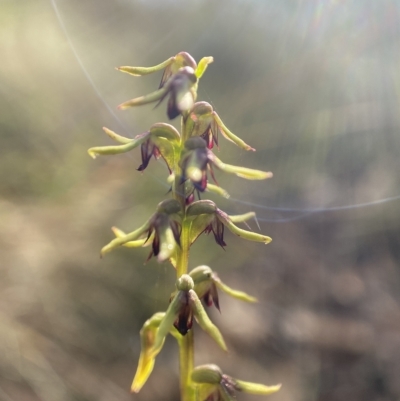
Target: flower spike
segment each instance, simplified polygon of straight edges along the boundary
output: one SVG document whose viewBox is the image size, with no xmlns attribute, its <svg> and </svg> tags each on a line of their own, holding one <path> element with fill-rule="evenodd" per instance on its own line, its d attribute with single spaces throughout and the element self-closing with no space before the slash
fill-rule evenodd
<svg viewBox="0 0 400 401">
<path fill-rule="evenodd" d="M 211 400 L 216 401 L 232 401 L 237 400 L 235 396 L 237 391 L 253 394 L 265 395 L 269 395 L 279 391 L 281 385 L 268 386 L 256 383 L 247 382 L 235 379 L 223 373 L 217 365 L 211 364 L 197 366 L 192 372 L 191 377 L 192 381 L 196 384 L 199 396 L 199 401 Z"/>
</svg>

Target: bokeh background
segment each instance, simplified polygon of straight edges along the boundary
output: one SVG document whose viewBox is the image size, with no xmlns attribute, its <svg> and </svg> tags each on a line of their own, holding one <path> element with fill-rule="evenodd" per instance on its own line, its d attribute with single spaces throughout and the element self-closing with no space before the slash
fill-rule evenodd
<svg viewBox="0 0 400 401">
<path fill-rule="evenodd" d="M 153 161 L 143 175 L 135 170 L 140 163 L 139 151 L 92 160 L 86 153 L 88 147 L 112 143 L 102 132 L 102 125 L 131 138 L 147 129 L 156 121 L 166 121 L 164 104 L 154 110 L 151 105 L 122 112 L 116 110 L 116 104 L 157 88 L 160 75 L 136 78 L 114 71 L 118 65 L 154 65 L 185 49 L 196 58 L 213 55 L 215 60 L 201 81 L 198 99 L 211 102 L 228 127 L 257 149 L 256 153 L 242 151 L 220 138 L 220 156 L 225 162 L 273 171 L 274 178 L 265 182 L 249 182 L 218 173 L 218 182 L 232 194 L 230 200 L 218 200 L 219 206 L 230 214 L 255 210 L 262 231 L 275 239 L 269 246 L 241 241 L 228 233 L 225 252 L 209 237 L 201 238 L 193 249 L 189 265 L 209 264 L 227 284 L 258 296 L 258 305 L 244 304 L 221 295 L 221 315 L 210 309 L 211 316 L 220 327 L 231 351 L 226 356 L 196 328 L 196 363 L 215 362 L 234 377 L 271 384 L 283 382 L 282 390 L 270 400 L 381 401 L 400 400 L 400 178 L 399 96 L 400 92 L 400 3 L 395 0 L 175 0 L 1 0 L 0 5 L 0 275 L 0 401 L 178 400 L 177 345 L 169 338 L 157 360 L 155 371 L 139 395 L 128 394 L 140 349 L 138 332 L 146 319 L 156 311 L 165 310 L 174 282 L 174 271 L 168 264 L 144 263 L 149 249 L 116 251 L 99 260 L 99 249 L 112 238 L 111 225 L 130 232 L 152 214 L 157 203 L 167 197 L 166 167 Z M 259 397 L 240 394 L 238 400 L 254 400 Z"/>
</svg>

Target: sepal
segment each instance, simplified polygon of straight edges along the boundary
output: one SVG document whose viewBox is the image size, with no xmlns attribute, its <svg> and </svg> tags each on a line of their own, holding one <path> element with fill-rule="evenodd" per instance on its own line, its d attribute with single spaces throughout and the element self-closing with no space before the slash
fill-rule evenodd
<svg viewBox="0 0 400 401">
<path fill-rule="evenodd" d="M 106 133 L 109 136 L 113 139 L 123 144 L 122 145 L 93 147 L 88 150 L 88 154 L 94 159 L 100 155 L 111 155 L 125 153 L 135 148 L 143 143 L 146 139 L 148 133 L 141 134 L 132 139 L 126 138 L 115 133 L 107 128 L 103 127 L 103 129 Z"/>
<path fill-rule="evenodd" d="M 140 331 L 141 347 L 141 351 L 137 368 L 131 387 L 131 392 L 138 393 L 146 382 L 154 367 L 156 357 L 161 350 L 164 343 L 164 340 L 155 352 L 154 347 L 155 338 L 161 322 L 165 316 L 165 312 L 158 312 L 146 321 Z M 178 339 L 176 329 L 173 327 L 169 333 Z"/>
<path fill-rule="evenodd" d="M 141 346 L 141 351 L 137 369 L 131 387 L 131 392 L 138 393 L 149 377 L 153 369 L 155 361 L 155 358 L 161 349 L 163 344 L 159 347 L 158 352 L 154 352 L 154 342 L 159 325 L 166 313 L 160 312 L 155 314 L 145 322 L 140 332 Z"/>
<path fill-rule="evenodd" d="M 149 67 L 133 67 L 127 66 L 117 67 L 117 70 L 127 73 L 134 76 L 141 76 L 150 74 L 165 69 L 160 83 L 160 89 L 172 74 L 177 73 L 179 69 L 183 67 L 188 66 L 196 70 L 197 66 L 195 61 L 189 53 L 185 52 L 180 52 L 175 56 L 170 58 L 159 64 L 155 66 Z"/>
<path fill-rule="evenodd" d="M 274 175 L 270 172 L 267 172 L 246 168 L 239 166 L 230 165 L 223 162 L 216 156 L 213 153 L 210 159 L 215 166 L 221 170 L 227 173 L 231 173 L 236 175 L 239 177 L 250 180 L 262 180 L 270 178 Z"/>
<path fill-rule="evenodd" d="M 213 57 L 209 57 L 203 57 L 199 62 L 197 66 L 197 68 L 195 68 L 195 74 L 198 79 L 199 79 L 202 77 L 206 70 L 209 64 L 210 64 L 214 61 Z"/>
</svg>

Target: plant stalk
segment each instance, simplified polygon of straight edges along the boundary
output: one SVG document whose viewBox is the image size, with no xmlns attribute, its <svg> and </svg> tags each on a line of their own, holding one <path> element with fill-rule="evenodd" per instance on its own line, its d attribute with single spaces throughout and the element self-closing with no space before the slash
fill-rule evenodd
<svg viewBox="0 0 400 401">
<path fill-rule="evenodd" d="M 189 332 L 178 342 L 179 346 L 179 361 L 181 401 L 194 401 L 194 392 L 193 387 L 191 384 L 191 376 L 194 366 L 194 340 L 193 331 L 189 329 Z M 180 238 L 181 245 L 178 250 L 176 269 L 177 280 L 183 275 L 188 273 L 188 267 L 190 243 L 190 226 L 186 220 L 185 213 L 184 213 Z M 185 210 L 185 204 L 184 185 L 181 181 L 181 170 L 178 164 L 175 168 L 175 181 L 173 185 L 172 192 L 173 198 L 177 199 L 182 205 L 183 210 Z M 186 140 L 184 119 L 182 117 L 181 144 L 181 149 L 183 149 L 185 138 Z"/>
</svg>

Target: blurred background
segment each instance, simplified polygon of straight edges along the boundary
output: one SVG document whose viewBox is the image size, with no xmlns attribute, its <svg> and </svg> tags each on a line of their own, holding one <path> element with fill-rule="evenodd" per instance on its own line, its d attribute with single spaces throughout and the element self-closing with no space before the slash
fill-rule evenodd
<svg viewBox="0 0 400 401">
<path fill-rule="evenodd" d="M 399 98 L 400 94 L 400 3 L 395 0 L 191 0 L 43 0 L 0 1 L 0 250 L 0 401 L 179 400 L 176 342 L 169 338 L 148 382 L 139 395 L 128 394 L 140 351 L 139 331 L 146 318 L 166 308 L 175 280 L 173 269 L 167 263 L 159 265 L 153 260 L 144 265 L 149 249 L 121 249 L 100 260 L 98 250 L 112 238 L 111 225 L 129 231 L 141 225 L 167 193 L 165 164 L 152 161 L 143 175 L 135 170 L 140 165 L 140 151 L 92 160 L 86 152 L 89 147 L 112 144 L 101 128 L 105 126 L 129 138 L 147 130 L 155 122 L 166 121 L 165 105 L 116 111 L 117 104 L 156 89 L 161 74 L 136 79 L 113 69 L 120 65 L 152 66 L 183 50 L 199 58 L 212 55 L 215 60 L 201 81 L 198 98 L 211 103 L 229 128 L 257 149 L 257 153 L 242 151 L 220 137 L 220 158 L 229 163 L 273 171 L 274 178 L 265 182 L 251 182 L 217 173 L 218 182 L 232 194 L 230 200 L 216 198 L 220 208 L 231 214 L 256 211 L 262 232 L 275 239 L 269 246 L 242 241 L 227 232 L 225 251 L 216 245 L 212 237 L 201 237 L 191 253 L 190 267 L 208 263 L 227 284 L 259 297 L 258 305 L 244 304 L 220 294 L 222 315 L 210 308 L 210 315 L 222 331 L 231 352 L 226 356 L 196 327 L 196 364 L 214 362 L 233 377 L 270 384 L 283 383 L 282 390 L 270 400 L 381 401 L 400 400 L 400 220 Z M 239 394 L 237 399 L 249 401 L 259 397 Z"/>
</svg>

